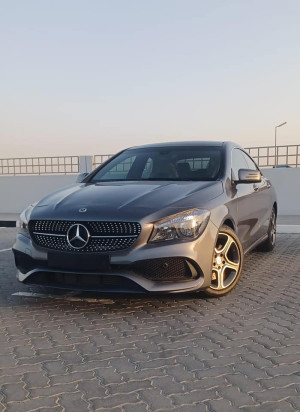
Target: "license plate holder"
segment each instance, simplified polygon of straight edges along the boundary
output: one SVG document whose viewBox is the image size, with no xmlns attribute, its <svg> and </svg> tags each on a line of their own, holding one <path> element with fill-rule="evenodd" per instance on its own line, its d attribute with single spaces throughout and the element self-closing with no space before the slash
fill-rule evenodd
<svg viewBox="0 0 300 412">
<path fill-rule="evenodd" d="M 97 254 L 87 253 L 83 254 L 75 253 L 53 252 L 48 252 L 48 265 L 50 268 L 57 269 L 69 270 L 80 271 L 99 272 L 110 271 L 110 256 L 106 254 Z"/>
</svg>

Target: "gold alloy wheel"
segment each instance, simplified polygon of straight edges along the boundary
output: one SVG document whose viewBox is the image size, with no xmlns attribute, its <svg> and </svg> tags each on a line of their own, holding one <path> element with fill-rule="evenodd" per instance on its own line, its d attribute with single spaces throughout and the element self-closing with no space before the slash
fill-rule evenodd
<svg viewBox="0 0 300 412">
<path fill-rule="evenodd" d="M 219 291 L 223 290 L 227 288 L 234 282 L 237 277 L 239 273 L 241 262 L 240 250 L 236 242 L 230 234 L 222 232 L 220 232 L 218 238 L 216 246 L 214 251 L 212 273 L 212 280 L 210 288 Z"/>
</svg>

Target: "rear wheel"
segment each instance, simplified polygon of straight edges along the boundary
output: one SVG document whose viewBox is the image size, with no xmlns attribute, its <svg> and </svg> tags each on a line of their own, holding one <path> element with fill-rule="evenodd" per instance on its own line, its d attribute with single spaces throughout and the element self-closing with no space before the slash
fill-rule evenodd
<svg viewBox="0 0 300 412">
<path fill-rule="evenodd" d="M 232 290 L 238 282 L 242 272 L 243 260 L 243 251 L 242 246 L 237 236 L 233 230 L 227 226 L 222 226 L 219 232 L 213 256 L 212 271 L 212 278 L 210 287 L 205 290 L 205 293 L 210 296 L 220 297 L 226 294 Z"/>
<path fill-rule="evenodd" d="M 273 250 L 275 246 L 276 242 L 276 221 L 277 221 L 275 208 L 273 207 L 270 219 L 268 231 L 268 236 L 266 240 L 258 246 L 258 250 L 264 252 L 269 252 Z"/>
</svg>

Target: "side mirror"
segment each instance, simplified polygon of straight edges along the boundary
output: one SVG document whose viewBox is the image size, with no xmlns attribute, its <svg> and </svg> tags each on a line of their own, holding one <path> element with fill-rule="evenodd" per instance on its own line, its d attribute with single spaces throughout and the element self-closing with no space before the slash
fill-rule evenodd
<svg viewBox="0 0 300 412">
<path fill-rule="evenodd" d="M 76 179 L 76 183 L 82 183 L 85 178 L 86 178 L 89 173 L 82 173 L 78 175 Z"/>
<path fill-rule="evenodd" d="M 239 176 L 239 180 L 235 182 L 238 183 L 257 183 L 261 182 L 262 179 L 260 171 L 256 170 L 246 169 L 239 169 L 238 176 Z"/>
</svg>

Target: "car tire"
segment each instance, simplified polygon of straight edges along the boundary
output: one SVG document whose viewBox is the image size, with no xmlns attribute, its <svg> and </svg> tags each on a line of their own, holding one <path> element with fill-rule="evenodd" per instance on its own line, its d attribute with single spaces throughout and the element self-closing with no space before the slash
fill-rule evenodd
<svg viewBox="0 0 300 412">
<path fill-rule="evenodd" d="M 219 231 L 213 256 L 212 269 L 212 278 L 210 287 L 204 291 L 207 296 L 216 297 L 224 296 L 232 290 L 236 285 L 241 277 L 243 265 L 244 255 L 243 249 L 238 237 L 234 231 L 229 226 L 222 226 Z"/>
<path fill-rule="evenodd" d="M 266 240 L 258 246 L 257 250 L 261 251 L 262 252 L 269 252 L 273 250 L 275 246 L 276 242 L 276 222 L 277 218 L 275 208 L 273 207 L 270 219 L 268 231 L 268 236 Z"/>
</svg>

